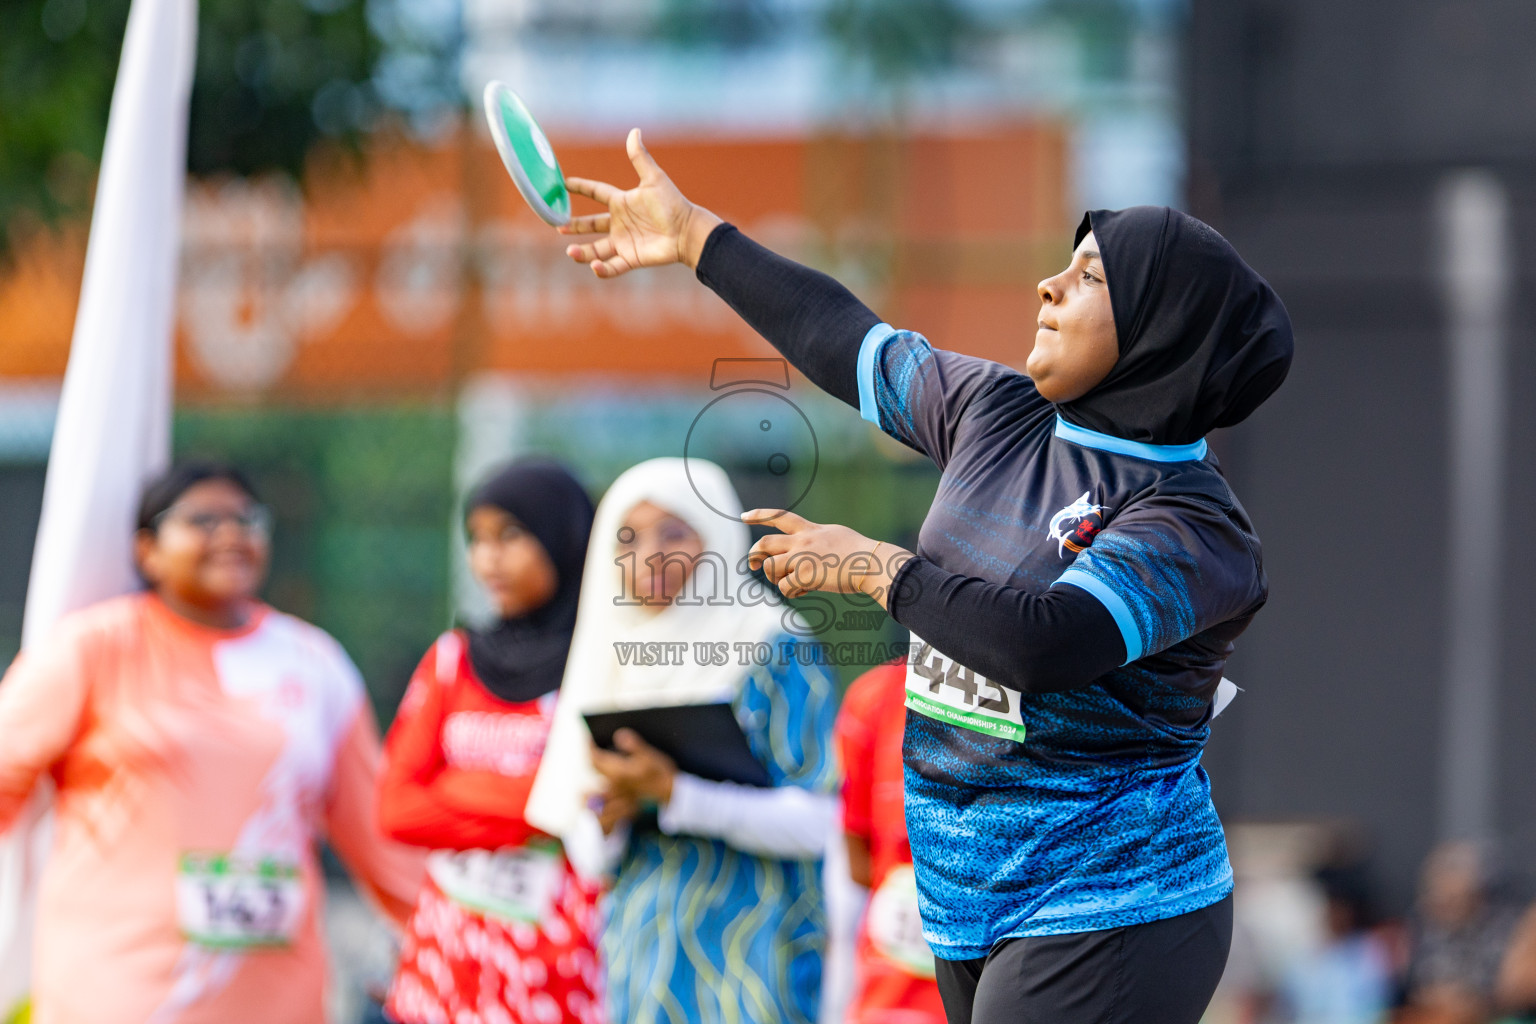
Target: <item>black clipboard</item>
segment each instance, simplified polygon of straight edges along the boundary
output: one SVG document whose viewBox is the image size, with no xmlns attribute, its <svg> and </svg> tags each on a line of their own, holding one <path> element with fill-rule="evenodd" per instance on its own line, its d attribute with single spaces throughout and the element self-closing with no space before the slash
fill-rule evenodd
<svg viewBox="0 0 1536 1024">
<path fill-rule="evenodd" d="M 773 784 L 766 769 L 753 753 L 730 703 L 668 706 L 583 714 L 596 745 L 604 749 L 614 750 L 614 735 L 621 728 L 633 729 L 645 741 L 671 758 L 680 771 L 708 780 L 730 782 L 759 787 L 769 787 Z"/>
</svg>

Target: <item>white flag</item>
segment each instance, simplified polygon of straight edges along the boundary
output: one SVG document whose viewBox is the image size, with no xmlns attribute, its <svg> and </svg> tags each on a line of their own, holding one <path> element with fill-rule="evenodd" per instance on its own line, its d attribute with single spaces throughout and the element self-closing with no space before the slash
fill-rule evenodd
<svg viewBox="0 0 1536 1024">
<path fill-rule="evenodd" d="M 48 466 L 41 519 L 31 569 L 23 629 L 23 647 L 40 641 L 63 614 L 135 588 L 131 551 L 135 509 L 144 481 L 168 464 L 173 330 L 185 172 L 186 131 L 196 33 L 196 0 L 133 0 L 113 97 L 90 234 L 81 296 Z M 38 797 L 28 815 L 0 841 L 0 1021 L 24 997 L 30 974 L 31 920 L 41 856 L 47 840 L 46 798 Z"/>
</svg>

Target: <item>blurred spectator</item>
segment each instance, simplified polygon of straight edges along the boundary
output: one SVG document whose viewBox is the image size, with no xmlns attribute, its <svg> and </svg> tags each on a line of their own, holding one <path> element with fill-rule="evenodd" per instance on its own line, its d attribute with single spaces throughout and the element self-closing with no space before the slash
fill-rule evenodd
<svg viewBox="0 0 1536 1024">
<path fill-rule="evenodd" d="M 1280 982 L 1278 1019 L 1305 1024 L 1377 1024 L 1384 1019 L 1390 1007 L 1393 983 L 1390 951 L 1383 939 L 1370 928 L 1374 922 L 1361 868 L 1321 868 L 1314 877 L 1324 897 L 1324 936 L 1321 945 L 1298 961 Z"/>
<path fill-rule="evenodd" d="M 1434 849 L 1427 860 L 1422 878 L 1419 905 L 1411 925 L 1410 956 L 1405 981 L 1405 1009 L 1400 1024 L 1481 1024 L 1493 1017 L 1497 1004 L 1500 973 L 1520 916 L 1518 909 L 1499 898 L 1492 855 L 1488 847 L 1468 842 L 1452 842 Z"/>
<path fill-rule="evenodd" d="M 8 828 L 45 772 L 58 784 L 55 839 L 42 879 L 34 962 L 33 1016 L 36 1021 L 284 1022 L 319 1024 L 325 1019 L 326 955 L 319 933 L 324 901 L 316 840 L 326 838 L 377 907 L 403 925 L 423 874 L 420 854 L 382 836 L 371 799 L 380 745 L 361 677 L 340 644 L 316 627 L 265 605 L 258 597 L 270 561 L 269 513 L 242 472 L 229 465 L 193 462 L 178 464 L 144 489 L 134 539 L 136 563 L 147 589 L 105 601 L 64 617 L 49 638 L 18 657 L 0 684 L 0 830 Z"/>
<path fill-rule="evenodd" d="M 597 889 L 576 876 L 561 845 L 527 824 L 524 808 L 545 748 L 572 637 L 593 510 L 585 490 L 562 465 L 532 457 L 501 468 L 476 487 L 465 504 L 470 571 L 487 592 L 499 620 L 484 627 L 445 632 L 422 659 L 386 741 L 385 767 L 379 782 L 380 821 L 394 839 L 431 849 L 426 879 L 402 945 L 399 969 L 388 997 L 388 1016 L 406 1024 L 477 1020 L 555 1024 L 591 1024 L 601 1018 L 597 947 Z"/>
<path fill-rule="evenodd" d="M 1536 1021 L 1536 904 L 1526 910 L 1513 936 L 1501 967 L 1497 992 L 1499 1004 L 1512 1014 L 1515 1020 Z"/>
<path fill-rule="evenodd" d="M 1381 920 L 1371 896 L 1368 837 L 1356 822 L 1322 819 L 1236 824 L 1226 830 L 1237 880 L 1233 943 L 1221 984 L 1203 1024 L 1330 1024 L 1335 1021 L 1384 1022 L 1399 990 L 1396 982 L 1407 959 L 1407 943 L 1401 923 Z"/>
<path fill-rule="evenodd" d="M 873 668 L 850 685 L 837 719 L 836 738 L 844 772 L 843 815 L 850 872 L 854 881 L 873 890 L 857 943 L 855 989 L 846 1019 L 847 1024 L 943 1024 L 945 1017 L 935 978 L 933 955 L 922 934 L 912 857 L 904 815 L 902 742 L 906 712 L 905 663 L 900 661 Z"/>
<path fill-rule="evenodd" d="M 617 865 L 602 942 L 609 1019 L 620 1024 L 813 1024 L 818 1018 L 825 922 L 820 876 L 827 835 L 835 816 L 835 767 L 830 748 L 836 707 L 836 685 L 817 663 L 825 656 L 785 629 L 782 606 L 762 599 L 762 585 L 744 571 L 750 539 L 735 489 L 722 469 L 701 459 L 650 459 L 619 476 L 598 507 L 584 576 L 577 624 L 549 742 L 529 799 L 527 819 L 549 833 L 565 836 L 577 867 Z M 618 730 L 613 751 L 594 748 L 582 711 L 728 702 L 770 786 L 747 785 L 688 774 L 633 730 Z M 609 835 L 608 864 L 580 853 L 587 822 Z M 679 651 L 678 658 L 620 658 L 627 650 Z M 742 647 L 765 650 L 766 665 L 733 657 Z M 728 597 L 704 599 L 706 585 Z"/>
<path fill-rule="evenodd" d="M 1233 942 L 1222 979 L 1202 1020 L 1202 1024 L 1255 1024 L 1267 1020 L 1274 1000 L 1272 989 L 1263 968 L 1259 938 L 1248 919 L 1250 908 L 1240 879 L 1235 893 Z"/>
</svg>

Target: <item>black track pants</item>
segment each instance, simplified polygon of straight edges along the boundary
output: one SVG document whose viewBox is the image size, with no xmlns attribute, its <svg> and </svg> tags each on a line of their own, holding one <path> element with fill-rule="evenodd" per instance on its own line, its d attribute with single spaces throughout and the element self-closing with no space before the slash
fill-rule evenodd
<svg viewBox="0 0 1536 1024">
<path fill-rule="evenodd" d="M 997 944 L 986 958 L 957 961 L 937 960 L 937 979 L 949 1024 L 1198 1024 L 1225 969 L 1232 933 L 1232 901 L 1230 896 L 1212 906 L 1183 915 L 1140 925 L 1091 932 L 1009 939 Z"/>
</svg>

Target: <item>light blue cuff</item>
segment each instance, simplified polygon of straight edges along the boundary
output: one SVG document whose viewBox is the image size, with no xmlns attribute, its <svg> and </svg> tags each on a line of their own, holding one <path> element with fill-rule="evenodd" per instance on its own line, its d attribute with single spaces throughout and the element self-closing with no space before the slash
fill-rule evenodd
<svg viewBox="0 0 1536 1024">
<path fill-rule="evenodd" d="M 1124 665 L 1141 659 L 1143 646 L 1138 628 L 1124 599 L 1099 579 L 1086 571 L 1076 567 L 1070 567 L 1051 585 L 1066 583 L 1086 591 L 1100 601 L 1113 618 L 1121 633 L 1127 655 Z"/>
<path fill-rule="evenodd" d="M 857 360 L 856 374 L 861 418 L 879 427 L 880 421 L 876 397 L 874 380 L 876 360 L 882 345 L 897 332 L 886 323 L 880 323 L 870 329 L 862 341 Z"/>
</svg>

